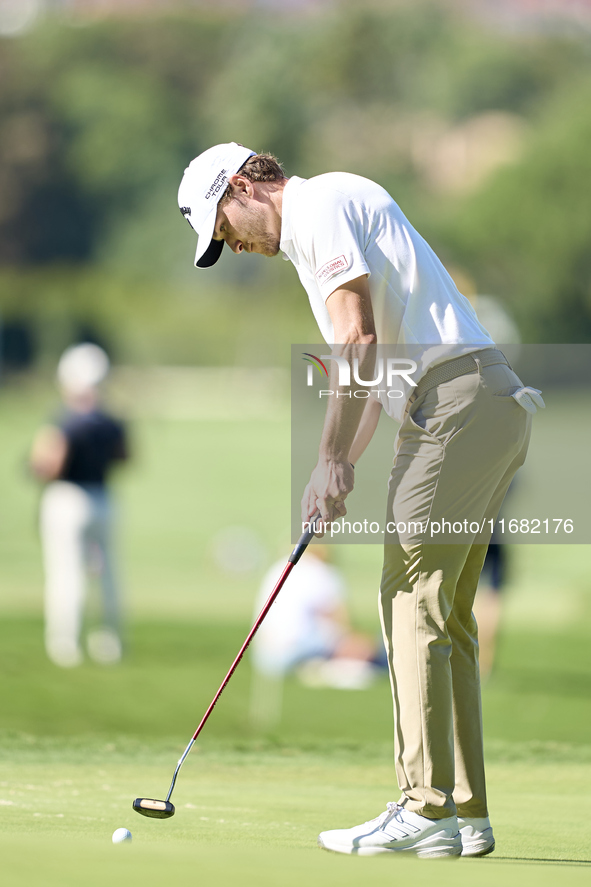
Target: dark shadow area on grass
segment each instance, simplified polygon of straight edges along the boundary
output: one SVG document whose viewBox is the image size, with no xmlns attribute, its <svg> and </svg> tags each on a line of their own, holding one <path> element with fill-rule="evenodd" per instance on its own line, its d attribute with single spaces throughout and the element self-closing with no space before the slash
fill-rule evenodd
<svg viewBox="0 0 591 887">
<path fill-rule="evenodd" d="M 512 863 L 533 864 L 556 865 L 566 866 L 591 867 L 591 860 L 578 860 L 564 859 L 542 858 L 533 858 L 513 857 L 495 856 L 487 861 L 494 863 Z"/>
<path fill-rule="evenodd" d="M 541 693 L 545 695 L 588 699 L 591 694 L 591 679 L 589 675 L 578 672 L 567 672 L 557 673 L 550 670 L 530 669 L 512 669 L 500 675 L 495 689 L 500 688 L 519 694 L 530 694 Z"/>
</svg>

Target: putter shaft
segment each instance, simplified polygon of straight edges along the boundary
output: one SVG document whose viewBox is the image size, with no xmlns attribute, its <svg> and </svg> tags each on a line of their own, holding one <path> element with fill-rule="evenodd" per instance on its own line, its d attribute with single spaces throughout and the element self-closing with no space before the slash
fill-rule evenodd
<svg viewBox="0 0 591 887">
<path fill-rule="evenodd" d="M 166 803 L 170 800 L 176 781 L 179 772 L 194 743 L 208 720 L 218 700 L 233 674 L 256 633 L 282 588 L 291 571 L 302 555 L 315 534 L 316 524 L 320 516 L 318 512 L 311 518 L 307 530 L 303 533 L 291 554 L 283 571 L 274 588 L 256 620 L 241 648 L 190 741 L 183 753 L 176 766 L 168 793 L 166 797 Z"/>
</svg>

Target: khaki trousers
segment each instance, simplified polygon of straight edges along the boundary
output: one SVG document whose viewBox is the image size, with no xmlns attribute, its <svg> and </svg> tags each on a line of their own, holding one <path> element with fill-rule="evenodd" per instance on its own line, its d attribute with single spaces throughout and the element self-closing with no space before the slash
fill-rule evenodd
<svg viewBox="0 0 591 887">
<path fill-rule="evenodd" d="M 490 521 L 495 519 L 513 475 L 525 459 L 532 418 L 510 395 L 523 385 L 507 365 L 481 366 L 475 352 L 475 370 L 432 388 L 412 402 L 398 433 L 389 488 L 387 519 L 392 531 L 387 535 L 380 593 L 381 620 L 389 659 L 394 708 L 396 773 L 406 809 L 434 819 L 452 816 L 479 817 L 488 816 L 485 785 L 477 633 L 472 606 L 490 534 Z M 484 523 L 484 533 L 463 532 L 431 535 L 432 527 L 445 520 L 463 528 L 473 522 Z"/>
</svg>

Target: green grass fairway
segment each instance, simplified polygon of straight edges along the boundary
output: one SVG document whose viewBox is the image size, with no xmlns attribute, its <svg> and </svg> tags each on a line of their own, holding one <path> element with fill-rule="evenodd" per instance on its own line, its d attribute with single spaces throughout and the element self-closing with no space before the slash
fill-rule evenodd
<svg viewBox="0 0 591 887">
<path fill-rule="evenodd" d="M 409 859 L 383 857 L 364 859 L 329 855 L 319 850 L 265 849 L 216 843 L 201 845 L 173 844 L 166 840 L 141 846 L 106 847 L 98 841 L 84 838 L 73 846 L 65 841 L 39 840 L 35 860 L 28 856 L 28 842 L 21 838 L 13 842 L 6 853 L 0 841 L 5 873 L 12 878 L 12 884 L 47 887 L 99 887 L 108 884 L 118 887 L 131 884 L 142 884 L 148 887 L 164 884 L 192 887 L 196 884 L 220 887 L 239 885 L 246 887 L 300 887 L 304 884 L 314 887 L 381 887 L 385 884 L 403 882 L 421 886 L 436 883 L 442 887 L 498 887 L 499 883 L 527 887 L 554 887 L 557 877 L 564 887 L 583 887 L 588 884 L 589 867 L 581 863 L 534 863 L 525 861 L 463 860 L 422 861 Z"/>
<path fill-rule="evenodd" d="M 41 619 L 5 617 L 0 623 L 0 706 L 2 728 L 35 736 L 101 736 L 107 741 L 114 736 L 173 738 L 185 745 L 214 695 L 248 632 L 248 623 L 172 623 L 138 622 L 132 627 L 127 658 L 117 667 L 101 668 L 89 663 L 73 670 L 62 670 L 45 661 Z M 563 634 L 506 629 L 499 653 L 498 670 L 484 688 L 483 701 L 486 736 L 490 743 L 554 743 L 585 747 L 590 742 L 591 704 L 591 665 L 587 632 L 581 631 Z M 328 740 L 343 743 L 389 742 L 392 732 L 391 697 L 386 676 L 362 693 L 323 689 L 309 690 L 293 679 L 286 680 L 282 720 L 271 737 L 281 743 L 307 745 Z M 250 668 L 247 656 L 238 668 L 206 726 L 204 736 L 226 741 L 239 736 L 247 740 L 257 736 L 249 726 Z"/>
<path fill-rule="evenodd" d="M 34 430 L 51 409 L 48 388 L 27 381 L 0 391 L 0 846 L 0 884 L 15 887 L 96 887 L 106 885 L 205 885 L 209 887 L 370 887 L 403 883 L 449 887 L 550 887 L 588 884 L 591 866 L 591 696 L 589 547 L 585 546 L 514 546 L 497 665 L 483 695 L 490 802 L 497 843 L 495 854 L 483 860 L 423 861 L 398 857 L 351 859 L 317 850 L 315 837 L 322 829 L 351 826 L 373 817 L 398 797 L 392 763 L 390 690 L 385 676 L 363 693 L 307 689 L 291 678 L 285 682 L 282 720 L 270 734 L 259 734 L 249 723 L 250 666 L 242 662 L 182 770 L 173 798 L 178 813 L 169 821 L 146 820 L 130 809 L 135 796 L 165 796 L 177 761 L 247 634 L 261 574 L 273 559 L 289 555 L 289 418 L 286 408 L 264 418 L 171 420 L 147 411 L 133 422 L 136 461 L 116 482 L 122 509 L 120 547 L 128 613 L 126 656 L 119 666 L 102 669 L 88 662 L 78 669 L 61 670 L 47 662 L 43 647 L 41 560 L 35 526 L 38 491 L 23 467 Z M 353 618 L 360 627 L 377 632 L 376 596 L 381 554 L 378 546 L 352 545 L 334 552 L 347 577 Z M 250 531 L 260 551 L 259 561 L 243 572 L 232 572 L 214 556 L 219 535 L 232 527 Z M 132 845 L 111 845 L 111 834 L 122 825 L 134 832 Z M 96 621 L 96 601 L 92 601 L 88 623 Z"/>
<path fill-rule="evenodd" d="M 20 887 L 139 883 L 156 884 L 170 879 L 171 883 L 295 885 L 303 882 L 313 885 L 381 884 L 386 879 L 411 878 L 421 884 L 434 876 L 444 885 L 536 883 L 544 886 L 560 879 L 564 885 L 587 884 L 591 865 L 587 825 L 591 812 L 589 792 L 580 795 L 574 826 L 558 813 L 564 809 L 565 787 L 580 784 L 581 768 L 590 768 L 591 749 L 540 749 L 521 758 L 517 745 L 489 762 L 489 775 L 498 849 L 489 859 L 427 862 L 404 858 L 352 859 L 325 853 L 315 848 L 316 835 L 322 828 L 345 826 L 373 816 L 385 806 L 385 785 L 392 783 L 389 749 L 371 744 L 353 751 L 325 744 L 312 753 L 297 747 L 244 744 L 239 748 L 206 742 L 187 760 L 175 792 L 176 816 L 168 821 L 149 820 L 133 813 L 130 806 L 136 794 L 161 796 L 166 792 L 179 749 L 172 745 L 143 742 L 82 743 L 26 742 L 4 740 L 0 782 L 0 848 L 3 874 Z M 111 832 L 124 825 L 134 833 L 132 845 L 111 845 Z"/>
<path fill-rule="evenodd" d="M 182 770 L 173 797 L 178 815 L 163 822 L 141 818 L 129 806 L 136 795 L 165 797 L 176 762 L 244 637 L 244 625 L 139 623 L 135 626 L 127 659 L 117 668 L 101 669 L 91 665 L 67 672 L 44 663 L 40 620 L 6 618 L 0 626 L 0 664 L 4 677 L 0 695 L 3 723 L 11 728 L 0 735 L 0 851 L 4 869 L 18 887 L 126 882 L 132 876 L 155 884 L 170 876 L 179 884 L 196 877 L 218 885 L 294 883 L 301 877 L 311 884 L 381 884 L 384 877 L 431 878 L 433 864 L 397 858 L 363 860 L 338 858 L 315 849 L 316 833 L 325 828 L 351 825 L 378 814 L 397 794 L 392 764 L 389 688 L 385 678 L 365 693 L 305 689 L 291 679 L 286 683 L 283 721 L 271 736 L 257 736 L 248 724 L 249 666 L 241 665 Z M 511 631 L 505 633 L 499 670 L 486 687 L 484 697 L 490 803 L 497 839 L 497 852 L 483 861 L 440 862 L 442 883 L 470 883 L 545 884 L 559 876 L 567 884 L 582 884 L 591 863 L 587 824 L 591 816 L 590 673 L 585 635 L 528 634 Z M 111 832 L 122 825 L 133 830 L 133 845 L 110 845 Z M 553 651 L 554 671 L 548 667 L 548 649 Z M 570 812 L 570 798 L 577 793 L 576 811 Z"/>
</svg>

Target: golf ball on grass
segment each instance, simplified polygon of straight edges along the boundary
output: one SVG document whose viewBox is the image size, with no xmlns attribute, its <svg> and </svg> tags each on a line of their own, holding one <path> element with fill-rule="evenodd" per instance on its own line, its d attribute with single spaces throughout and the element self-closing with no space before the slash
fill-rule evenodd
<svg viewBox="0 0 591 887">
<path fill-rule="evenodd" d="M 115 830 L 112 836 L 112 843 L 117 844 L 132 841 L 132 834 L 128 829 L 124 828 L 119 828 Z"/>
</svg>

